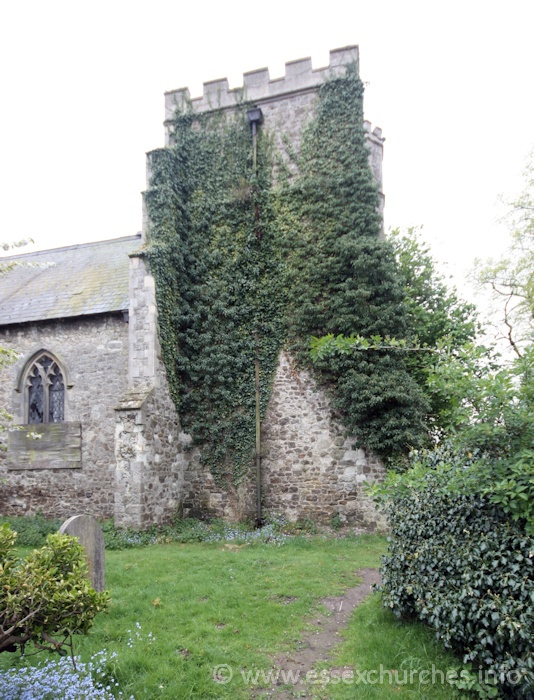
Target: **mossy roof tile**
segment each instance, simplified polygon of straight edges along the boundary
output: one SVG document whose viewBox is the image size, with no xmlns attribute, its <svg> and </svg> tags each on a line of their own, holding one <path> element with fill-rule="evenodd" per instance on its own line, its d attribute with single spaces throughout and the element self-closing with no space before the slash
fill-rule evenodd
<svg viewBox="0 0 534 700">
<path fill-rule="evenodd" d="M 138 249 L 141 243 L 140 234 L 116 239 L 72 246 L 1 258 L 0 265 L 15 263 L 14 267 L 0 276 L 0 325 L 90 315 L 125 310 L 129 308 L 129 255 Z"/>
</svg>

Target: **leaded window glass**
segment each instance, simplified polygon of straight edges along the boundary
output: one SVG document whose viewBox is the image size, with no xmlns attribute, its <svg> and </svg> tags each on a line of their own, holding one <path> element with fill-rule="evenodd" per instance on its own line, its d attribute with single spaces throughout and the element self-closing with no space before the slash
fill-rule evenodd
<svg viewBox="0 0 534 700">
<path fill-rule="evenodd" d="M 62 372 L 56 360 L 47 354 L 43 353 L 33 361 L 26 376 L 27 396 L 27 418 L 29 424 L 49 423 L 62 422 L 64 418 L 65 385 Z"/>
<path fill-rule="evenodd" d="M 64 383 L 62 374 L 56 363 L 49 375 L 50 379 L 49 394 L 49 422 L 60 422 L 64 420 Z"/>
<path fill-rule="evenodd" d="M 29 379 L 28 398 L 28 409 L 29 413 L 28 420 L 29 423 L 42 423 L 44 415 L 43 406 L 44 408 L 44 390 L 42 377 L 37 366 L 33 366 Z"/>
</svg>

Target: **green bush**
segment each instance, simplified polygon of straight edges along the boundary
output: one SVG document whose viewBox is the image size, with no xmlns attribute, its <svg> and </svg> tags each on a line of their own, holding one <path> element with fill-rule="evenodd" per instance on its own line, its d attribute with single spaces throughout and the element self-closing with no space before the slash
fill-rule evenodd
<svg viewBox="0 0 534 700">
<path fill-rule="evenodd" d="M 532 653 L 534 598 L 532 593 L 533 545 L 524 520 L 514 520 L 487 496 L 453 486 L 472 466 L 464 461 L 440 458 L 437 450 L 427 461 L 398 479 L 389 501 L 388 512 L 391 528 L 390 547 L 382 568 L 384 604 L 398 616 L 415 616 L 435 629 L 437 637 L 448 647 L 462 653 L 464 662 L 494 673 L 504 696 L 527 697 L 534 680 L 534 661 Z"/>
<path fill-rule="evenodd" d="M 0 527 L 0 651 L 14 651 L 19 647 L 23 652 L 27 643 L 32 642 L 36 648 L 66 653 L 66 647 L 72 652 L 72 637 L 76 634 L 87 634 L 93 623 L 95 615 L 107 607 L 109 599 L 107 592 L 98 593 L 92 588 L 87 577 L 88 570 L 84 550 L 77 538 L 57 533 L 48 535 L 45 546 L 32 552 L 24 559 L 18 558 L 12 551 L 16 538 L 16 534 L 6 523 Z"/>
</svg>

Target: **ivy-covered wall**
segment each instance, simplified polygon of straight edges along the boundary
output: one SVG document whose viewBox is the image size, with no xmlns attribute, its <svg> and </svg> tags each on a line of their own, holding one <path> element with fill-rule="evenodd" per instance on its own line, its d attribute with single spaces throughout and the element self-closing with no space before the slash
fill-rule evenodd
<svg viewBox="0 0 534 700">
<path fill-rule="evenodd" d="M 153 154 L 151 186 L 145 198 L 151 222 L 148 261 L 156 279 L 161 344 L 172 393 L 185 431 L 191 434 L 217 483 L 237 485 L 249 469 L 255 444 L 255 367 L 258 360 L 260 371 L 261 414 L 265 413 L 273 374 L 284 338 L 284 269 L 280 231 L 275 223 L 268 142 L 261 131 L 258 139 L 256 172 L 253 166 L 250 128 L 244 107 L 240 114 L 227 119 L 217 112 L 194 119 L 191 114 L 176 115 L 173 148 Z"/>
<path fill-rule="evenodd" d="M 387 461 L 420 444 L 426 432 L 423 421 L 428 408 L 421 389 L 405 364 L 403 353 L 389 347 L 328 354 L 312 363 L 310 357 L 310 339 L 333 335 L 351 336 L 355 334 L 368 338 L 404 338 L 406 334 L 406 313 L 402 283 L 390 243 L 382 238 L 377 188 L 369 163 L 363 123 L 363 86 L 352 63 L 343 77 L 327 81 L 320 89 L 315 112 L 304 133 L 299 160 L 299 175 L 290 179 L 280 195 L 286 223 L 290 283 L 288 287 L 288 341 L 300 363 L 312 369 L 321 383 L 330 389 L 332 404 L 359 447 L 366 447 Z"/>
<path fill-rule="evenodd" d="M 355 61 L 334 61 L 329 76 L 322 72 L 314 87 L 305 80 L 290 94 L 271 95 L 270 83 L 262 98 L 247 101 L 247 90 L 228 96 L 227 87 L 200 102 L 182 100 L 180 108 L 167 121 L 168 147 L 149 154 L 150 186 L 144 197 L 148 216 L 147 258 L 156 282 L 160 340 L 171 392 L 184 431 L 191 435 L 193 447 L 217 488 L 231 493 L 251 477 L 255 453 L 255 368 L 259 367 L 262 421 L 266 415 L 281 349 L 288 347 L 296 360 L 298 373 L 306 368 L 314 373 L 325 395 L 326 412 L 362 447 L 366 445 L 384 456 L 415 441 L 424 406 L 399 357 L 386 350 L 351 359 L 343 358 L 313 366 L 309 351 L 311 337 L 332 333 L 397 336 L 403 332 L 402 292 L 395 272 L 392 252 L 381 236 L 379 191 L 369 163 L 368 138 L 363 119 L 363 90 Z M 247 109 L 260 106 L 264 117 L 254 149 Z M 362 466 L 352 474 L 355 487 L 364 480 L 372 455 L 354 451 Z M 286 103 L 294 99 L 290 119 Z M 296 497 L 299 501 L 298 476 L 295 472 Z"/>
</svg>

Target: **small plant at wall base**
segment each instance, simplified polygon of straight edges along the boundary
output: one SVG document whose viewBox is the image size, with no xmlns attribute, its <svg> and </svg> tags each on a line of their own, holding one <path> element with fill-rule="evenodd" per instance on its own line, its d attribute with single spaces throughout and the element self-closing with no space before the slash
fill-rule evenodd
<svg viewBox="0 0 534 700">
<path fill-rule="evenodd" d="M 330 525 L 335 531 L 340 530 L 343 524 L 343 522 L 339 513 L 335 513 L 331 518 L 330 521 Z"/>
</svg>

